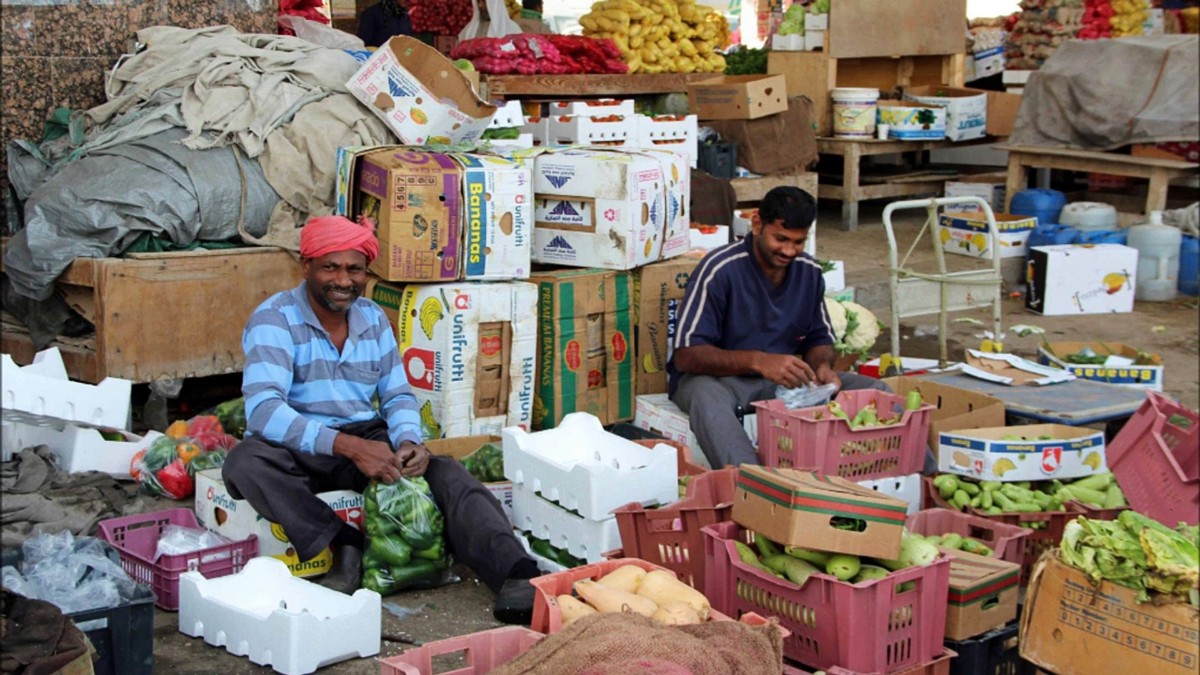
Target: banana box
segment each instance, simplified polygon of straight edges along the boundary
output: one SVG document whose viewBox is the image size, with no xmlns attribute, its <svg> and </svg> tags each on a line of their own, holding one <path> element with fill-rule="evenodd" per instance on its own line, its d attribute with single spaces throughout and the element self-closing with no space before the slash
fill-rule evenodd
<svg viewBox="0 0 1200 675">
<path fill-rule="evenodd" d="M 668 390 L 667 365 L 670 358 L 678 315 L 680 311 L 689 277 L 702 258 L 702 254 L 691 252 L 684 255 L 638 268 L 634 276 L 634 320 L 635 326 L 636 386 L 638 394 L 664 393 Z"/>
<path fill-rule="evenodd" d="M 327 573 L 332 563 L 332 556 L 328 548 L 311 560 L 300 560 L 281 527 L 258 514 L 247 501 L 232 498 L 221 476 L 221 468 L 199 471 L 195 477 L 195 496 L 194 509 L 199 524 L 211 531 L 234 540 L 243 540 L 252 535 L 257 535 L 259 555 L 274 557 L 284 562 L 295 577 L 308 577 Z M 320 492 L 316 496 L 328 504 L 342 520 L 361 530 L 363 526 L 363 496 L 359 493 L 347 490 Z"/>
<path fill-rule="evenodd" d="M 993 242 L 985 216 L 981 213 L 952 213 L 941 215 L 938 235 L 946 252 L 970 257 L 991 259 Z M 1024 258 L 1028 250 L 1028 238 L 1038 223 L 1036 217 L 995 213 L 1000 258 Z"/>
<path fill-rule="evenodd" d="M 1144 354 L 1133 347 L 1121 343 L 1055 342 L 1039 346 L 1038 362 L 1044 365 L 1051 365 L 1063 369 L 1079 378 L 1092 380 L 1134 388 L 1163 392 L 1164 368 L 1160 354 Z M 1091 349 L 1094 353 L 1107 356 L 1105 363 L 1095 364 L 1069 363 L 1068 357 L 1085 349 Z"/>
<path fill-rule="evenodd" d="M 516 162 L 498 157 L 463 153 L 451 155 L 462 167 L 462 233 L 461 278 L 469 280 L 504 280 L 529 278 L 533 229 L 533 196 L 530 170 Z"/>
<path fill-rule="evenodd" d="M 1088 428 L 1049 424 L 1015 426 L 941 432 L 938 437 L 939 471 L 967 476 L 975 479 L 1007 482 L 1081 478 L 1107 471 L 1104 432 Z"/>
<path fill-rule="evenodd" d="M 536 357 L 538 287 L 524 282 L 458 283 L 399 287 L 375 281 L 368 286 L 368 296 L 382 308 L 395 329 L 405 373 L 419 406 L 423 436 L 426 440 L 497 433 L 508 425 L 529 428 L 532 419 Z"/>
<path fill-rule="evenodd" d="M 627 270 L 683 253 L 688 248 L 690 200 L 690 171 L 685 157 L 668 152 L 607 150 L 573 148 L 542 153 L 534 159 L 535 220 L 533 262 L 579 267 L 598 267 L 615 270 Z"/>
<path fill-rule="evenodd" d="M 1025 297 L 1025 308 L 1043 315 L 1064 315 L 1126 313 L 1133 312 L 1139 257 L 1137 249 L 1117 244 L 1071 245 L 1036 246 L 1030 249 L 1026 272 L 1028 287 Z"/>
</svg>

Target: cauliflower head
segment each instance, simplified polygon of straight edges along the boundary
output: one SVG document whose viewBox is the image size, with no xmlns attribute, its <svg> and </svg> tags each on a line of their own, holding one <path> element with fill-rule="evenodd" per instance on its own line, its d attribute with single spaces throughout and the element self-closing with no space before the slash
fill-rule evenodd
<svg viewBox="0 0 1200 675">
<path fill-rule="evenodd" d="M 842 303 L 827 296 L 824 300 L 826 308 L 833 330 L 835 342 L 841 341 L 845 333 L 847 325 L 847 320 L 846 311 Z"/>
<path fill-rule="evenodd" d="M 840 341 L 849 351 L 865 351 L 871 349 L 880 334 L 878 320 L 872 312 L 861 305 L 853 302 L 844 302 L 844 308 L 847 318 L 847 331 Z"/>
</svg>

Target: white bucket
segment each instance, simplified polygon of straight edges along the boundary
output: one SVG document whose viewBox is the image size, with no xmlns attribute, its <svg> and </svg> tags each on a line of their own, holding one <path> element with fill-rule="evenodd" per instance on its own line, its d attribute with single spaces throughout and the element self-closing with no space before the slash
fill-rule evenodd
<svg viewBox="0 0 1200 675">
<path fill-rule="evenodd" d="M 1116 208 L 1106 203 L 1094 202 L 1072 202 L 1064 206 L 1059 217 L 1059 224 L 1071 226 L 1082 231 L 1111 230 L 1118 229 L 1118 220 Z"/>
<path fill-rule="evenodd" d="M 877 108 L 880 90 L 869 88 L 834 88 L 831 93 L 834 136 L 840 138 L 869 139 L 875 136 Z"/>
<path fill-rule="evenodd" d="M 1138 264 L 1135 291 L 1135 299 L 1141 301 L 1169 301 L 1174 299 L 1177 293 L 1182 233 L 1178 228 L 1162 225 L 1161 212 L 1153 212 L 1149 223 L 1129 227 L 1128 246 L 1138 249 Z"/>
</svg>

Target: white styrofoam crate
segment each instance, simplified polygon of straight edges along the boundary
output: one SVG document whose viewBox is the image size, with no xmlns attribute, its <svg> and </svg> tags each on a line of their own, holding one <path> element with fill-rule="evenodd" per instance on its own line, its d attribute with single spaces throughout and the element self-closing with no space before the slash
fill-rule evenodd
<svg viewBox="0 0 1200 675">
<path fill-rule="evenodd" d="M 586 100 L 553 102 L 549 104 L 550 116 L 595 116 L 618 115 L 631 116 L 635 114 L 635 104 L 633 99 L 599 99 L 597 100 Z"/>
<path fill-rule="evenodd" d="M 549 137 L 549 118 L 544 117 L 540 118 L 534 117 L 529 117 L 521 126 L 522 135 L 526 134 L 530 134 L 534 145 L 547 145 Z"/>
<path fill-rule="evenodd" d="M 489 124 L 488 128 L 493 129 L 519 127 L 525 123 L 525 117 L 519 100 L 512 100 L 498 107 Z"/>
<path fill-rule="evenodd" d="M 863 481 L 859 481 L 858 484 L 889 496 L 904 500 L 908 506 L 907 513 L 911 515 L 921 509 L 922 493 L 921 473 L 915 473 L 909 475 Z"/>
<path fill-rule="evenodd" d="M 557 116 L 550 118 L 549 137 L 549 144 L 572 145 L 602 145 L 614 147 L 636 147 L 637 131 L 636 119 L 632 114 L 615 119 L 577 116 L 573 117 Z"/>
<path fill-rule="evenodd" d="M 775 51 L 806 51 L 806 45 L 805 34 L 798 34 L 783 35 L 775 34 L 771 40 L 771 49 Z"/>
<path fill-rule="evenodd" d="M 270 556 L 251 559 L 239 573 L 207 580 L 197 571 L 185 572 L 180 578 L 179 630 L 190 637 L 203 637 L 206 643 L 220 647 L 237 656 L 248 656 L 253 663 L 270 666 L 277 672 L 292 675 L 311 673 L 323 666 L 352 658 L 364 658 L 379 654 L 381 634 L 381 597 L 373 591 L 361 589 L 349 596 L 292 575 L 285 563 Z"/>
<path fill-rule="evenodd" d="M 501 154 L 534 148 L 534 139 L 532 133 L 521 133 L 517 139 L 493 139 L 489 140 L 491 153 Z"/>
<path fill-rule="evenodd" d="M 673 447 L 663 444 L 647 448 L 604 430 L 598 418 L 585 412 L 567 414 L 555 429 L 530 433 L 519 427 L 507 427 L 502 432 L 505 477 L 514 482 L 514 513 L 517 487 L 525 485 L 567 509 L 579 512 L 584 518 L 597 521 L 610 518 L 612 509 L 636 501 L 644 505 L 667 504 L 677 500 L 677 454 Z"/>
<path fill-rule="evenodd" d="M 539 570 L 544 574 L 550 574 L 564 571 L 568 569 L 566 566 L 544 557 L 533 551 L 523 532 L 519 530 L 514 530 L 514 535 L 522 545 L 526 552 L 535 562 Z"/>
<path fill-rule="evenodd" d="M 530 532 L 536 537 L 547 540 L 555 547 L 566 550 L 577 557 L 592 563 L 603 560 L 603 553 L 621 547 L 620 535 L 615 516 L 611 515 L 605 520 L 592 520 L 574 514 L 538 495 L 529 485 L 514 485 L 512 523 L 515 528 Z"/>
<path fill-rule="evenodd" d="M 671 151 L 686 156 L 693 167 L 698 159 L 698 123 L 696 115 L 667 115 L 651 116 L 637 115 L 637 142 L 639 148 Z"/>
<path fill-rule="evenodd" d="M 730 229 L 728 225 L 713 225 L 711 226 L 694 226 L 689 229 L 689 244 L 691 249 L 711 250 L 730 243 Z M 707 233 L 705 229 L 713 230 Z"/>
<path fill-rule="evenodd" d="M 15 448 L 14 453 L 29 447 L 44 445 L 58 458 L 58 469 L 68 473 L 99 471 L 120 479 L 130 479 L 130 463 L 136 453 L 148 447 L 161 433 L 152 430 L 144 437 L 125 431 L 118 432 L 125 437 L 124 441 L 106 441 L 98 430 L 74 425 L 33 425 L 14 421 L 5 431 L 5 454 L 3 461 L 10 459 L 9 447 Z"/>
<path fill-rule="evenodd" d="M 31 365 L 18 367 L 8 354 L 0 354 L 0 381 L 3 387 L 3 416 L 5 420 L 44 425 L 47 420 L 99 428 L 126 429 L 129 425 L 131 381 L 117 378 L 107 378 L 96 385 L 74 382 L 69 379 L 60 353 L 56 347 L 36 353 Z"/>
</svg>

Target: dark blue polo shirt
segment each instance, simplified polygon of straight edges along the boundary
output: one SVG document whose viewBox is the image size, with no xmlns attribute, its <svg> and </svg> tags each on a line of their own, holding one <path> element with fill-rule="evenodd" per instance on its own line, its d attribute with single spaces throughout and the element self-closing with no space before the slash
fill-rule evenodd
<svg viewBox="0 0 1200 675">
<path fill-rule="evenodd" d="M 752 249 L 752 236 L 708 252 L 690 277 L 676 325 L 673 350 L 699 345 L 710 345 L 729 350 L 753 350 L 782 354 L 803 354 L 813 347 L 833 344 L 833 331 L 824 303 L 825 286 L 820 265 L 809 255 L 803 254 L 790 265 L 783 283 L 778 288 L 772 284 L 755 258 Z M 673 358 L 668 362 L 669 390 L 673 396 L 680 374 L 674 367 Z"/>
</svg>

